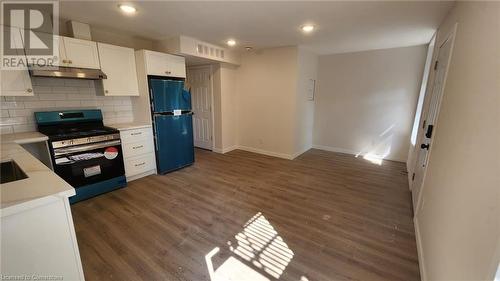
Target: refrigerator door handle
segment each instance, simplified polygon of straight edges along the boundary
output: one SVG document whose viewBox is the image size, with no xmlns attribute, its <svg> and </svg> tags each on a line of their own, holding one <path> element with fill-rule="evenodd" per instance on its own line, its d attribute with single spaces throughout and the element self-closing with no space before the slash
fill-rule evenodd
<svg viewBox="0 0 500 281">
<path fill-rule="evenodd" d="M 157 133 L 157 129 L 155 120 L 153 120 L 153 124 L 154 134 L 153 133 L 155 148 L 155 152 L 158 152 L 158 148 Z M 155 119 L 157 118 L 155 117 L 154 117 Z"/>
<path fill-rule="evenodd" d="M 153 95 L 152 90 L 153 89 L 149 88 L 150 99 L 153 99 Z M 154 112 L 155 112 L 154 106 L 154 102 L 151 102 L 151 111 Z"/>
</svg>

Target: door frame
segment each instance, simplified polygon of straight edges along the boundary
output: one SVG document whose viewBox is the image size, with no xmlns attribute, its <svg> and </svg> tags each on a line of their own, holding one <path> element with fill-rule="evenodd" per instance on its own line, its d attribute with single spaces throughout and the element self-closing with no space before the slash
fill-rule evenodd
<svg viewBox="0 0 500 281">
<path fill-rule="evenodd" d="M 455 23 L 454 27 L 446 36 L 442 42 L 436 42 L 437 51 L 434 52 L 435 56 L 432 61 L 432 65 L 434 65 L 439 57 L 439 50 L 446 42 L 451 41 L 450 51 L 448 55 L 448 62 L 446 66 L 443 78 L 442 93 L 437 102 L 436 117 L 434 123 L 433 136 L 430 140 L 427 158 L 427 163 L 429 163 L 432 151 L 437 128 L 437 124 L 439 117 L 447 79 L 452 56 L 455 42 L 458 23 Z M 422 196 L 424 189 L 424 185 L 427 175 L 428 165 L 426 165 L 422 172 L 422 179 L 420 183 L 418 196 L 416 206 L 414 206 L 414 217 L 416 217 L 422 205 Z M 424 129 L 421 128 L 425 118 L 421 118 L 419 126 L 419 130 L 415 147 L 417 151 L 416 159 L 413 168 L 414 173 L 419 165 L 420 144 L 423 143 Z M 424 102 L 425 110 L 421 112 L 427 115 L 431 104 L 432 92 L 435 82 L 436 76 L 436 72 L 433 67 L 432 72 L 432 79 L 425 97 L 429 102 Z M 412 192 L 417 188 L 413 181 L 411 187 Z"/>
<path fill-rule="evenodd" d="M 210 97 L 211 101 L 210 105 L 211 123 L 211 136 L 212 144 L 211 151 L 214 151 L 215 147 L 215 143 L 216 139 L 215 132 L 214 104 L 213 91 L 214 90 L 213 83 L 213 73 L 214 69 L 212 65 L 213 64 L 203 64 L 205 65 L 187 66 L 186 68 L 188 73 L 190 69 L 209 69 L 210 93 Z M 188 77 L 188 75 L 185 76 Z"/>
</svg>

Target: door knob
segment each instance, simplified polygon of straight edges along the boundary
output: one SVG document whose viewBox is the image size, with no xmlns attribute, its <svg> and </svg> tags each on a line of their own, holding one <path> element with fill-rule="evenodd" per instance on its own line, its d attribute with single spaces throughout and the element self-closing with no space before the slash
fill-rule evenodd
<svg viewBox="0 0 500 281">
<path fill-rule="evenodd" d="M 420 148 L 421 146 L 421 149 L 425 149 L 429 150 L 430 144 L 421 144 Z"/>
</svg>

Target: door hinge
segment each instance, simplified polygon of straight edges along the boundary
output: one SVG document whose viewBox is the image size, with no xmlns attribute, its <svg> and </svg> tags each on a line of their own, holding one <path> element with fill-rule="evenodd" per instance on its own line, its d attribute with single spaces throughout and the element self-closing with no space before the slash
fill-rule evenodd
<svg viewBox="0 0 500 281">
<path fill-rule="evenodd" d="M 412 181 L 416 180 L 415 179 L 415 173 L 413 173 L 412 176 Z"/>
<path fill-rule="evenodd" d="M 437 60 L 435 61 L 434 70 L 437 70 L 438 65 L 438 61 Z"/>
<path fill-rule="evenodd" d="M 422 129 L 425 129 L 426 125 L 426 120 L 424 120 L 423 123 Z"/>
</svg>

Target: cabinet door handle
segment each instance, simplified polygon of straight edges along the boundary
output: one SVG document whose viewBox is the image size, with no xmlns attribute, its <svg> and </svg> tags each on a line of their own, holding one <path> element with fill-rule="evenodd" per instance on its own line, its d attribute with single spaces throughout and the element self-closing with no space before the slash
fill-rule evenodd
<svg viewBox="0 0 500 281">
<path fill-rule="evenodd" d="M 109 91 L 107 90 L 105 90 L 105 93 L 109 93 Z"/>
<path fill-rule="evenodd" d="M 133 165 L 137 167 L 140 166 L 144 165 L 147 163 L 143 162 L 141 163 Z"/>
<path fill-rule="evenodd" d="M 137 132 L 136 133 L 132 133 L 130 134 L 134 136 L 135 135 L 139 135 L 143 133 L 141 132 Z"/>
<path fill-rule="evenodd" d="M 30 88 L 28 88 L 27 91 L 28 93 L 32 93 L 34 91 Z"/>
<path fill-rule="evenodd" d="M 165 74 L 171 74 L 171 71 L 165 71 Z"/>
<path fill-rule="evenodd" d="M 68 64 L 72 64 L 72 61 L 70 59 L 68 62 L 70 63 Z"/>
<path fill-rule="evenodd" d="M 142 146 L 144 145 L 140 145 L 138 146 L 132 147 L 132 149 L 136 149 L 144 147 Z"/>
<path fill-rule="evenodd" d="M 64 59 L 61 61 L 64 63 L 68 63 L 68 61 Z"/>
</svg>

